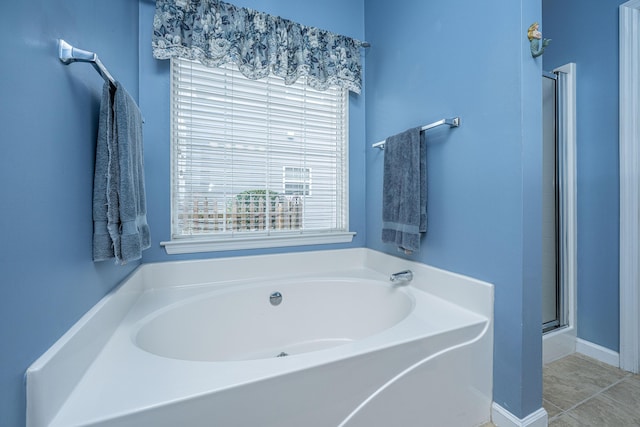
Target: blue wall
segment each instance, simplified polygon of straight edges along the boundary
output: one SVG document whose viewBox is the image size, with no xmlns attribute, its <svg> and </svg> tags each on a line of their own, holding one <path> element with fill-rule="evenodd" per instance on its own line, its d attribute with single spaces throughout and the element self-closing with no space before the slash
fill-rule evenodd
<svg viewBox="0 0 640 427">
<path fill-rule="evenodd" d="M 63 37 L 83 48 L 97 51 L 106 65 L 138 97 L 145 119 L 145 158 L 149 219 L 152 235 L 152 248 L 144 252 L 144 262 L 340 247 L 365 246 L 395 254 L 396 250 L 379 243 L 382 154 L 369 145 L 408 127 L 447 116 L 460 115 L 464 124 L 455 130 L 437 129 L 428 133 L 429 191 L 429 232 L 422 251 L 412 259 L 490 281 L 496 285 L 494 400 L 522 418 L 541 406 L 540 279 L 539 187 L 540 127 L 540 60 L 531 59 L 524 34 L 531 21 L 540 20 L 540 0 L 465 2 L 444 0 L 436 2 L 398 0 L 391 5 L 381 0 L 349 1 L 302 2 L 291 0 L 234 0 L 234 4 L 253 8 L 372 42 L 366 53 L 366 94 L 350 98 L 350 180 L 351 230 L 359 233 L 352 244 L 173 256 L 166 255 L 158 242 L 170 239 L 169 162 L 169 63 L 152 59 L 150 45 L 153 2 L 124 0 L 98 3 L 75 0 L 38 0 L 25 4 L 14 2 L 3 6 L 0 31 L 5 43 L 1 55 L 6 68 L 0 83 L 3 96 L 0 113 L 5 139 L 0 175 L 4 180 L 2 235 L 5 243 L 0 259 L 3 275 L 0 339 L 5 350 L 0 359 L 0 425 L 15 426 L 24 424 L 23 370 L 134 267 L 91 262 L 91 193 L 94 149 L 101 79 L 88 64 L 61 65 L 56 56 L 56 39 Z"/>
<path fill-rule="evenodd" d="M 118 267 L 110 262 L 93 264 L 92 259 L 92 188 L 94 155 L 99 99 L 103 81 L 89 64 L 62 65 L 57 56 L 57 39 L 62 38 L 82 48 L 96 51 L 112 73 L 128 87 L 134 96 L 138 93 L 137 45 L 131 42 L 138 36 L 138 4 L 130 0 L 99 2 L 79 0 L 38 0 L 26 2 L 3 2 L 0 14 L 0 37 L 3 41 L 0 57 L 3 68 L 0 80 L 0 127 L 2 131 L 2 154 L 0 158 L 0 199 L 3 207 L 0 225 L 2 244 L 0 251 L 0 270 L 2 274 L 0 296 L 0 426 L 24 425 L 25 403 L 23 377 L 25 369 L 106 293 L 136 266 Z"/>
<path fill-rule="evenodd" d="M 421 262 L 486 280 L 495 284 L 494 400 L 516 416 L 523 417 L 541 407 L 541 217 L 541 60 L 531 58 L 525 32 L 531 23 L 540 20 L 541 2 L 527 0 L 507 2 L 494 0 L 482 2 L 396 0 L 391 8 L 386 0 L 371 0 L 366 3 L 366 38 L 373 44 L 367 55 L 367 143 L 375 142 L 405 129 L 447 117 L 460 116 L 463 124 L 457 129 L 439 128 L 427 132 L 428 194 L 428 231 L 420 252 L 409 257 Z M 383 152 L 368 148 L 367 153 L 367 247 L 398 255 L 397 249 L 380 241 Z"/>
<path fill-rule="evenodd" d="M 625 0 L 590 1 L 587 8 L 581 0 L 565 0 L 561 1 L 543 0 L 544 35 L 554 40 L 544 56 L 544 68 L 549 71 L 566 63 L 575 62 L 577 70 L 577 209 L 578 257 L 578 337 L 618 352 L 619 346 L 619 195 L 618 121 L 619 101 L 618 7 Z"/>
<path fill-rule="evenodd" d="M 148 220 L 152 231 L 152 247 L 143 253 L 143 262 L 169 261 L 183 259 L 222 257 L 352 247 L 362 247 L 365 243 L 365 168 L 364 145 L 365 124 L 364 89 L 361 95 L 350 94 L 350 151 L 349 155 L 350 161 L 350 230 L 358 233 L 351 244 L 307 246 L 261 250 L 229 251 L 182 255 L 168 255 L 158 243 L 170 240 L 171 225 L 170 218 L 170 65 L 168 60 L 156 60 L 152 58 L 151 41 L 153 16 L 155 9 L 154 2 L 140 2 L 140 64 L 140 105 L 144 114 L 147 132 L 145 136 L 145 158 Z M 232 3 L 240 7 L 247 7 L 287 18 L 308 26 L 314 26 L 362 40 L 364 36 L 364 0 L 347 1 L 335 0 L 319 2 L 302 2 L 294 0 L 275 0 L 267 1 L 237 0 Z"/>
</svg>

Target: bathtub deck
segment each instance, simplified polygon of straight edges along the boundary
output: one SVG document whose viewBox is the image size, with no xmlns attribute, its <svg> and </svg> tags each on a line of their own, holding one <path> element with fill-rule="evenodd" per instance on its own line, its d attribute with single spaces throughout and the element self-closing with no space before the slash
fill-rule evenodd
<svg viewBox="0 0 640 427">
<path fill-rule="evenodd" d="M 428 311 L 417 310 L 404 321 L 388 330 L 368 338 L 329 349 L 287 357 L 233 362 L 196 362 L 165 358 L 143 351 L 134 345 L 130 327 L 149 314 L 181 294 L 193 295 L 199 292 L 207 292 L 206 288 L 194 289 L 168 289 L 146 291 L 139 299 L 66 402 L 52 423 L 50 427 L 86 425 L 135 413 L 145 409 L 174 403 L 203 396 L 223 390 L 276 377 L 315 366 L 326 365 L 341 359 L 347 354 L 357 355 L 385 349 L 396 344 L 439 336 L 443 337 L 438 346 L 428 350 L 435 353 L 459 342 L 473 339 L 481 333 L 488 323 L 488 319 L 444 300 L 413 288 L 412 293 L 417 305 L 431 307 Z"/>
</svg>

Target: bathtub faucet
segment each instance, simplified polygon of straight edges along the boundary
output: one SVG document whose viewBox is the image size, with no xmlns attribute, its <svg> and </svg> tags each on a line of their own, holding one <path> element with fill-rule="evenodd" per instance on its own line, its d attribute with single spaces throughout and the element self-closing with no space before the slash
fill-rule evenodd
<svg viewBox="0 0 640 427">
<path fill-rule="evenodd" d="M 391 283 L 408 284 L 413 278 L 413 274 L 411 270 L 406 270 L 391 274 L 390 279 Z"/>
</svg>

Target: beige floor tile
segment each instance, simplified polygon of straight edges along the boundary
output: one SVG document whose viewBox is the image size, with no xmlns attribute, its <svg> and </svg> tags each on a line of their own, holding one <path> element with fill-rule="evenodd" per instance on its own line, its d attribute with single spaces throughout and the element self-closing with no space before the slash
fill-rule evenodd
<svg viewBox="0 0 640 427">
<path fill-rule="evenodd" d="M 601 390 L 601 388 L 592 384 L 583 384 L 579 378 L 569 376 L 562 374 L 551 373 L 547 372 L 544 376 L 543 381 L 543 399 L 551 403 L 561 409 L 566 410 L 592 396 Z"/>
<path fill-rule="evenodd" d="M 629 409 L 626 405 L 621 405 L 605 396 L 598 395 L 567 413 L 578 421 L 580 426 L 607 427 L 640 426 L 640 413 Z"/>
<path fill-rule="evenodd" d="M 543 406 L 546 411 L 548 415 L 549 420 L 562 412 L 562 409 L 550 402 L 545 399 L 543 399 Z"/>
<path fill-rule="evenodd" d="M 574 354 L 551 364 L 552 369 L 558 369 L 563 370 L 569 375 L 578 376 L 587 382 L 602 388 L 609 386 L 628 375 L 628 373 L 610 365 L 598 361 L 578 353 Z"/>
<path fill-rule="evenodd" d="M 564 414 L 550 421 L 548 425 L 550 427 L 584 427 L 577 420 L 566 414 Z"/>
<path fill-rule="evenodd" d="M 572 355 L 546 365 L 543 370 L 543 398 L 564 411 L 598 393 L 603 389 L 613 384 L 625 376 L 625 372 L 613 367 L 603 364 L 597 363 L 590 358 Z"/>
<path fill-rule="evenodd" d="M 614 376 L 620 378 L 625 378 L 634 375 L 629 372 L 621 369 L 608 364 L 589 357 L 580 353 L 575 353 L 575 356 L 580 359 L 585 360 L 594 364 L 598 365 L 608 372 L 609 372 Z M 640 380 L 640 375 L 637 375 L 639 382 Z"/>
<path fill-rule="evenodd" d="M 609 389 L 602 393 L 602 395 L 607 397 L 626 406 L 635 411 L 640 411 L 640 378 L 636 378 L 633 376 L 629 376 Z"/>
</svg>

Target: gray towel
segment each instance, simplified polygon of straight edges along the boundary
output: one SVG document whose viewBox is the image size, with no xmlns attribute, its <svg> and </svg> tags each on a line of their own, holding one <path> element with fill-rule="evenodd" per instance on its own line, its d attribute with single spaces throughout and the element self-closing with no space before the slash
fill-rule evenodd
<svg viewBox="0 0 640 427">
<path fill-rule="evenodd" d="M 383 198 L 382 216 L 383 220 L 382 241 L 386 243 L 392 243 L 407 254 L 419 250 L 421 233 L 425 233 L 427 229 L 427 211 L 426 207 L 427 193 L 426 164 L 426 151 L 421 132 L 420 126 L 388 138 L 385 142 L 384 159 Z"/>
<path fill-rule="evenodd" d="M 142 258 L 142 251 L 150 246 L 149 229 L 146 218 L 146 200 L 144 180 L 143 157 L 142 116 L 134 100 L 117 81 L 115 87 L 115 94 L 112 95 L 107 82 L 103 91 L 94 183 L 94 251 L 94 261 L 115 258 L 117 263 L 123 264 Z M 103 237 L 105 215 L 109 240 Z"/>
<path fill-rule="evenodd" d="M 96 149 L 96 157 L 94 175 L 93 200 L 93 219 L 94 223 L 93 242 L 93 261 L 101 261 L 114 258 L 114 250 L 107 226 L 108 221 L 107 212 L 108 203 L 107 200 L 107 184 L 109 173 L 109 146 L 110 142 L 113 138 L 113 96 L 111 90 L 111 86 L 109 82 L 104 83 L 100 107 L 98 134 Z"/>
</svg>

